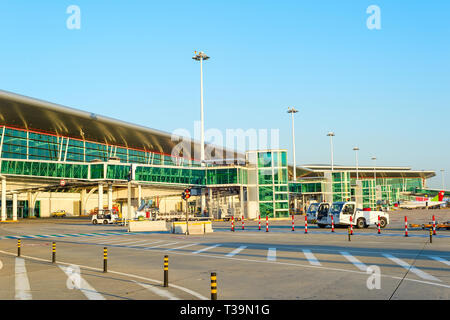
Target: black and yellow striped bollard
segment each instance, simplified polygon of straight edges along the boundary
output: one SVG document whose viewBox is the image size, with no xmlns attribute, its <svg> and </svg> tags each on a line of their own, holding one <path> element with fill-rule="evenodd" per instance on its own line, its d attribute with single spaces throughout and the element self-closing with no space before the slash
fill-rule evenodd
<svg viewBox="0 0 450 320">
<path fill-rule="evenodd" d="M 108 248 L 104 247 L 103 262 L 103 272 L 106 273 L 107 273 L 107 249 Z"/>
<path fill-rule="evenodd" d="M 352 228 L 348 227 L 348 241 L 351 241 L 351 229 Z"/>
<path fill-rule="evenodd" d="M 217 282 L 216 273 L 214 272 L 215 273 L 211 273 L 211 300 L 217 300 Z"/>
<path fill-rule="evenodd" d="M 429 232 L 430 238 L 430 243 L 432 243 L 433 231 L 433 230 L 431 227 L 429 230 L 430 234 Z"/>
<path fill-rule="evenodd" d="M 20 257 L 21 253 L 21 241 L 22 240 L 18 239 L 17 246 L 17 256 Z"/>
<path fill-rule="evenodd" d="M 52 263 L 55 263 L 56 261 L 56 246 L 55 242 L 52 242 Z"/>
<path fill-rule="evenodd" d="M 168 287 L 169 286 L 168 281 L 168 259 L 169 261 L 168 255 L 165 255 L 164 258 L 164 268 L 163 266 L 164 274 L 164 287 Z"/>
</svg>

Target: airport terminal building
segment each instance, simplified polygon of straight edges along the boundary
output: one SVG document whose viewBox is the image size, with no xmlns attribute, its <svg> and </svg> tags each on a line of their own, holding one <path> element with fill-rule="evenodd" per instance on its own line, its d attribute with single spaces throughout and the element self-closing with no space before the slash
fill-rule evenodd
<svg viewBox="0 0 450 320">
<path fill-rule="evenodd" d="M 306 165 L 295 167 L 297 180 L 293 181 L 293 167 L 288 164 L 288 150 L 251 150 L 244 153 L 233 152 L 233 161 L 223 161 L 231 153 L 217 147 L 205 165 L 187 156 L 172 156 L 172 151 L 177 142 L 172 140 L 171 134 L 71 108 L 0 90 L 0 127 L 1 221 L 32 217 L 49 217 L 53 211 L 62 210 L 74 215 L 85 215 L 97 208 L 107 208 L 118 207 L 124 217 L 131 218 L 143 200 L 161 212 L 184 211 L 220 218 L 230 214 L 248 219 L 286 217 L 293 213 L 294 208 L 303 209 L 313 200 L 337 201 L 356 200 L 361 207 L 374 209 L 381 200 L 389 206 L 418 192 L 433 194 L 426 187 L 426 180 L 436 175 L 434 171 L 415 171 L 408 167 L 365 167 L 317 165 Z M 201 187 L 203 196 L 191 197 L 187 205 L 179 196 L 186 187 Z M 192 148 L 198 147 L 198 142 L 192 142 Z"/>
</svg>

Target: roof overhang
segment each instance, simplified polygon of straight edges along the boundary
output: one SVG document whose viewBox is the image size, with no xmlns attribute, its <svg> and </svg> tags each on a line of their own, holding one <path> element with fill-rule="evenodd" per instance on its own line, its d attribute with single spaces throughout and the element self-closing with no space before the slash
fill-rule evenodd
<svg viewBox="0 0 450 320">
<path fill-rule="evenodd" d="M 100 115 L 60 105 L 0 90 L 0 125 L 48 133 L 77 139 L 102 143 L 110 145 L 120 146 L 171 155 L 174 148 L 184 138 L 172 134 Z M 226 150 L 220 147 L 211 145 L 208 149 L 212 149 L 211 156 L 205 155 L 206 160 L 229 158 L 231 154 L 236 159 L 245 160 L 245 154 L 230 151 L 228 155 Z M 196 158 L 194 152 L 200 154 L 200 142 L 191 141 L 191 155 L 182 155 L 191 159 Z"/>
</svg>

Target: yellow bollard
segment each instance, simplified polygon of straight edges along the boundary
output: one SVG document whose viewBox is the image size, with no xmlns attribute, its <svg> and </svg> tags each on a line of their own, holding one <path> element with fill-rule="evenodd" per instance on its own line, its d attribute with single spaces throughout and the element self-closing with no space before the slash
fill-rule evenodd
<svg viewBox="0 0 450 320">
<path fill-rule="evenodd" d="M 103 268 L 103 272 L 106 273 L 107 273 L 107 249 L 108 248 L 104 247 L 104 254 L 103 258 L 104 256 L 103 262 L 104 260 Z"/>
<path fill-rule="evenodd" d="M 211 300 L 217 300 L 217 284 L 216 273 L 211 273 Z"/>
<path fill-rule="evenodd" d="M 56 245 L 54 241 L 52 244 L 52 263 L 55 263 L 56 261 Z"/>
<path fill-rule="evenodd" d="M 168 283 L 168 255 L 165 255 L 164 258 L 164 268 L 163 266 L 164 274 L 164 287 L 168 287 L 169 286 Z"/>
</svg>

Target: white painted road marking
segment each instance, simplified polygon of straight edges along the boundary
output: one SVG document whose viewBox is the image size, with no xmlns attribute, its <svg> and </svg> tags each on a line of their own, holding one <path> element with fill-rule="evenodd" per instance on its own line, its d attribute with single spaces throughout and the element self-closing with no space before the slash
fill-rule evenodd
<svg viewBox="0 0 450 320">
<path fill-rule="evenodd" d="M 170 251 L 177 250 L 182 248 L 191 247 L 189 246 L 199 245 L 199 243 L 193 243 L 185 245 L 179 247 L 168 249 L 165 251 Z"/>
<path fill-rule="evenodd" d="M 232 257 L 240 252 L 246 248 L 248 247 L 246 246 L 241 246 L 237 248 L 231 252 L 225 255 L 227 257 Z"/>
<path fill-rule="evenodd" d="M 424 279 L 428 280 L 441 282 L 442 281 L 429 274 L 424 272 L 419 269 L 415 267 L 410 265 L 404 261 L 389 254 L 383 254 L 385 257 L 396 263 L 406 269 L 409 270 L 414 273 L 418 276 Z"/>
<path fill-rule="evenodd" d="M 114 245 L 133 245 L 135 244 L 149 242 L 146 240 L 136 241 L 136 238 L 135 240 L 122 242 L 114 243 Z"/>
<path fill-rule="evenodd" d="M 449 266 L 450 266 L 450 261 L 448 261 L 440 257 L 434 256 L 429 256 L 429 258 L 431 258 L 435 260 L 443 263 Z"/>
<path fill-rule="evenodd" d="M 215 244 L 217 245 L 213 245 L 199 250 L 194 252 L 191 253 L 193 254 L 197 254 L 211 249 L 221 246 L 220 244 Z"/>
<path fill-rule="evenodd" d="M 321 266 L 321 264 L 314 255 L 311 251 L 312 250 L 304 249 L 302 250 L 305 256 L 311 265 L 320 266 Z"/>
<path fill-rule="evenodd" d="M 346 259 L 352 263 L 359 269 L 362 271 L 366 272 L 367 270 L 367 266 L 349 253 L 344 251 L 340 253 L 346 258 Z"/>
<path fill-rule="evenodd" d="M 166 290 L 163 290 L 156 287 L 152 285 L 146 284 L 133 280 L 135 283 L 160 296 L 169 300 L 181 300 Z"/>
<path fill-rule="evenodd" d="M 146 249 L 157 248 L 161 247 L 175 244 L 180 243 L 178 242 L 170 242 L 172 243 L 168 243 L 155 246 L 149 247 L 145 247 Z"/>
<path fill-rule="evenodd" d="M 276 248 L 268 248 L 267 256 L 267 260 L 270 261 L 276 261 Z"/>
<path fill-rule="evenodd" d="M 85 295 L 87 299 L 92 300 L 106 300 L 103 295 L 99 293 L 86 281 L 80 275 L 79 280 L 79 288 L 76 288 L 79 290 Z M 70 278 L 72 276 L 72 272 L 70 267 L 66 267 L 61 265 L 58 265 L 61 270 Z"/>
<path fill-rule="evenodd" d="M 21 258 L 16 258 L 15 261 L 15 299 L 20 300 L 31 300 L 32 298 L 30 286 L 25 265 L 25 260 Z"/>
</svg>

